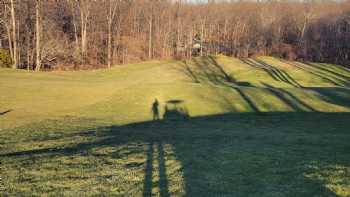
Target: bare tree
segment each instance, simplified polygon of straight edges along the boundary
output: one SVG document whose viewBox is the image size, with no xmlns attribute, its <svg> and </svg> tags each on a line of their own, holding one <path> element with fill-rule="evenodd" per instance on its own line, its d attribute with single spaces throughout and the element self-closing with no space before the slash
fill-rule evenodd
<svg viewBox="0 0 350 197">
<path fill-rule="evenodd" d="M 85 62 L 87 53 L 87 28 L 89 20 L 90 12 L 90 8 L 91 2 L 88 0 L 79 0 L 80 15 L 81 25 L 81 54 L 83 63 Z"/>
<path fill-rule="evenodd" d="M 306 60 L 320 61 L 345 64 L 350 62 L 349 58 L 350 50 L 349 22 L 350 4 L 345 2 L 315 1 L 306 2 L 290 1 L 213 1 L 207 3 L 196 3 L 185 1 L 135 0 L 67 0 L 63 1 L 49 0 L 0 0 L 4 3 L 1 7 L 1 30 L 2 34 L 0 38 L 2 47 L 8 50 L 15 62 L 15 68 L 34 65 L 38 71 L 42 64 L 60 67 L 64 66 L 80 69 L 81 65 L 92 66 L 111 67 L 114 62 L 123 63 L 141 61 L 154 58 L 188 58 L 192 57 L 193 46 L 200 47 L 198 55 L 216 54 L 220 53 L 236 57 L 248 57 L 254 55 L 273 55 L 291 59 L 302 58 Z M 45 4 L 45 9 L 41 8 L 41 4 Z M 196 43 L 192 42 L 196 36 Z"/>
<path fill-rule="evenodd" d="M 4 8 L 2 23 L 5 27 L 7 35 L 8 46 L 10 53 L 11 58 L 13 58 L 13 52 L 12 39 L 11 24 L 10 20 L 8 16 L 9 13 L 8 12 L 9 8 L 7 3 L 6 5 L 6 2 L 2 2 L 4 6 Z"/>
<path fill-rule="evenodd" d="M 13 68 L 17 68 L 18 66 L 18 61 L 17 54 L 18 56 L 17 49 L 17 40 L 16 25 L 15 8 L 15 4 L 14 0 L 10 0 L 11 8 L 11 15 L 12 29 L 12 33 L 13 49 L 13 62 L 14 60 Z"/>
<path fill-rule="evenodd" d="M 35 70 L 38 71 L 40 70 L 42 62 L 41 61 L 41 27 L 41 0 L 36 0 L 36 65 Z"/>
<path fill-rule="evenodd" d="M 117 12 L 118 4 L 119 4 L 119 0 L 107 0 L 108 2 L 108 12 L 107 16 L 108 34 L 107 58 L 107 62 L 108 68 L 110 68 L 112 64 L 113 59 L 112 54 L 113 56 L 112 47 L 113 36 L 115 29 L 115 20 Z"/>
</svg>

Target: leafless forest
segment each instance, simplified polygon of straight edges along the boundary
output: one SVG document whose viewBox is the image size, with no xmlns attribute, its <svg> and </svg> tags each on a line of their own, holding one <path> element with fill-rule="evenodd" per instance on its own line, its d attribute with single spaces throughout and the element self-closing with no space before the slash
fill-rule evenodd
<svg viewBox="0 0 350 197">
<path fill-rule="evenodd" d="M 0 0 L 0 47 L 3 53 L 8 53 L 12 60 L 14 68 L 32 69 L 36 70 L 52 68 L 57 69 L 83 69 L 101 67 L 109 67 L 113 64 L 122 64 L 136 62 L 151 59 L 160 59 L 173 58 L 182 59 L 200 55 L 219 54 L 242 58 L 258 55 L 271 55 L 293 60 L 327 62 L 345 65 L 349 65 L 350 43 L 350 1 L 280 1 L 276 0 L 256 1 L 210 1 L 206 2 L 159 0 Z"/>
</svg>

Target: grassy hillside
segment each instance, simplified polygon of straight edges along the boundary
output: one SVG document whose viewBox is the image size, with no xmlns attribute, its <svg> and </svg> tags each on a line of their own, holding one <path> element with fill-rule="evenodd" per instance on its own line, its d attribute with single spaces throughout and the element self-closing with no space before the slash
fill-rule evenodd
<svg viewBox="0 0 350 197">
<path fill-rule="evenodd" d="M 46 194 L 72 196 L 107 194 L 114 195 L 147 196 L 151 194 L 163 196 L 173 195 L 206 196 L 224 195 L 233 196 L 350 196 L 350 135 L 348 131 L 350 116 L 350 70 L 334 65 L 315 63 L 292 62 L 270 57 L 241 60 L 224 56 L 202 57 L 188 61 L 155 61 L 130 65 L 116 66 L 110 70 L 38 73 L 0 69 L 0 136 L 1 186 L 5 194 L 36 195 Z M 159 100 L 160 116 L 164 114 L 167 101 L 176 101 L 189 116 L 189 120 L 152 121 L 151 107 L 155 99 Z"/>
<path fill-rule="evenodd" d="M 0 70 L 0 105 L 2 111 L 13 110 L 0 120 L 2 128 L 21 125 L 33 121 L 65 115 L 79 114 L 108 117 L 113 116 L 121 116 L 113 119 L 120 122 L 123 117 L 123 123 L 146 120 L 150 118 L 150 107 L 154 99 L 158 98 L 162 103 L 171 99 L 179 99 L 184 100 L 186 105 L 193 116 L 225 113 L 230 112 L 244 112 L 259 111 L 263 112 L 284 111 L 302 111 L 345 112 L 349 111 L 348 96 L 348 91 L 350 72 L 344 68 L 332 65 L 320 64 L 305 64 L 294 62 L 288 62 L 270 57 L 262 57 L 255 60 L 251 59 L 243 61 L 223 56 L 217 57 L 197 58 L 187 62 L 150 62 L 132 65 L 118 66 L 111 70 L 42 73 L 34 73 L 22 71 Z"/>
</svg>

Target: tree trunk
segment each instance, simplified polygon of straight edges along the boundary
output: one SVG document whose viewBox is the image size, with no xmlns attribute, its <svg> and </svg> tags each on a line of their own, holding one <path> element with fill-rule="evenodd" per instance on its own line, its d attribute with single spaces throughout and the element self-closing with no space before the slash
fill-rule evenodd
<svg viewBox="0 0 350 197">
<path fill-rule="evenodd" d="M 80 5 L 81 23 L 81 53 L 82 63 L 85 63 L 86 58 L 87 54 L 87 26 L 89 15 L 89 2 L 85 0 L 80 0 Z"/>
<path fill-rule="evenodd" d="M 190 33 L 190 37 L 189 44 L 190 42 L 189 51 L 189 58 L 192 58 L 192 54 L 193 42 L 193 29 L 191 29 Z"/>
<path fill-rule="evenodd" d="M 27 12 L 26 25 L 25 30 L 26 28 L 25 42 L 26 40 L 26 66 L 28 71 L 30 70 L 31 60 L 30 62 L 31 46 L 31 29 L 30 24 L 31 18 L 30 13 L 31 15 L 30 8 L 30 3 L 31 2 L 27 1 Z"/>
<path fill-rule="evenodd" d="M 18 53 L 17 51 L 17 68 L 19 68 L 21 64 L 21 54 L 22 50 L 21 45 L 19 42 L 19 47 L 17 49 Z M 16 27 L 17 33 L 17 37 L 15 37 L 19 39 L 20 37 L 20 30 L 21 32 L 20 28 L 20 24 L 18 22 L 17 25 L 17 29 Z"/>
<path fill-rule="evenodd" d="M 82 63 L 86 62 L 85 61 L 87 50 L 87 26 L 84 19 L 82 19 L 82 23 L 81 36 L 82 34 L 81 41 L 81 49 Z"/>
<path fill-rule="evenodd" d="M 113 12 L 114 10 L 112 8 L 111 0 L 108 0 L 109 11 L 108 14 L 107 18 L 108 26 L 108 32 L 107 55 L 107 62 L 108 68 L 111 68 L 112 62 L 112 26 L 113 16 Z"/>
<path fill-rule="evenodd" d="M 148 56 L 150 60 L 152 57 L 152 34 L 153 20 L 152 12 L 151 14 L 149 24 L 149 38 L 148 42 L 149 40 L 148 47 Z"/>
<path fill-rule="evenodd" d="M 36 66 L 35 70 L 38 71 L 40 71 L 41 65 L 41 45 L 40 41 L 41 37 L 41 27 L 40 29 L 41 23 L 41 12 L 41 0 L 37 0 L 36 3 Z"/>
<path fill-rule="evenodd" d="M 204 32 L 204 23 L 205 23 L 204 21 L 201 25 L 201 39 L 200 37 L 201 41 L 200 39 L 201 44 L 200 45 L 200 56 L 203 56 L 203 46 Z"/>
<path fill-rule="evenodd" d="M 108 68 L 111 68 L 112 62 L 112 24 L 111 26 L 112 22 L 110 19 L 108 22 L 108 39 L 107 54 L 107 60 Z"/>
<path fill-rule="evenodd" d="M 14 60 L 13 68 L 16 69 L 18 65 L 17 60 L 18 62 L 17 55 L 17 41 L 16 26 L 15 9 L 14 4 L 14 0 L 11 0 L 11 12 L 12 28 L 12 33 L 13 49 L 13 62 Z"/>
<path fill-rule="evenodd" d="M 78 37 L 77 22 L 75 12 L 75 8 L 73 2 L 69 1 L 68 1 L 70 4 L 71 11 L 72 15 L 73 27 L 74 34 L 75 44 L 75 48 L 76 52 L 79 52 L 79 41 Z"/>
<path fill-rule="evenodd" d="M 13 51 L 12 40 L 12 36 L 10 26 L 6 23 L 5 22 L 7 32 L 8 42 L 10 53 L 11 58 L 13 59 L 14 55 L 13 57 Z"/>
</svg>

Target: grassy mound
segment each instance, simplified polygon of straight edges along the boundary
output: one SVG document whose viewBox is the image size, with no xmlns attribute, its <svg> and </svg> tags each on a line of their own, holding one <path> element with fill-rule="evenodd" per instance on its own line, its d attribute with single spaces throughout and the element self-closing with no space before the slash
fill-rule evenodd
<svg viewBox="0 0 350 197">
<path fill-rule="evenodd" d="M 151 194 L 163 196 L 173 195 L 204 196 L 228 195 L 243 196 L 350 196 L 349 128 L 350 94 L 350 71 L 345 68 L 328 64 L 292 62 L 270 57 L 241 60 L 224 56 L 193 58 L 189 61 L 156 61 L 115 67 L 109 70 L 66 72 L 36 73 L 0 69 L 0 144 L 1 178 L 0 187 L 6 195 L 35 195 L 91 196 L 100 194 L 111 195 L 147 196 Z M 160 118 L 168 111 L 186 113 L 187 119 L 152 121 L 152 105 L 157 98 Z"/>
<path fill-rule="evenodd" d="M 31 73 L 20 71 L 0 70 L 0 105 L 2 111 L 13 110 L 0 119 L 2 129 L 48 118 L 79 113 L 94 116 L 115 116 L 114 120 L 122 120 L 118 117 L 124 118 L 123 123 L 130 123 L 136 120 L 141 121 L 150 119 L 150 107 L 154 99 L 158 98 L 161 102 L 160 108 L 163 109 L 166 101 L 173 99 L 179 99 L 184 100 L 192 116 L 216 114 L 231 112 L 255 112 L 300 111 L 349 112 L 349 94 L 348 85 L 350 77 L 350 71 L 335 65 L 315 64 L 304 64 L 297 62 L 289 62 L 270 57 L 263 57 L 255 59 L 240 60 L 223 56 L 214 57 L 196 58 L 191 61 L 183 62 L 170 61 L 166 62 L 153 62 L 115 67 L 111 70 L 41 73 Z"/>
</svg>

